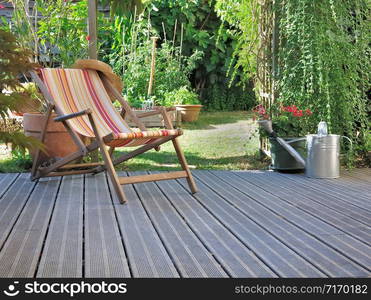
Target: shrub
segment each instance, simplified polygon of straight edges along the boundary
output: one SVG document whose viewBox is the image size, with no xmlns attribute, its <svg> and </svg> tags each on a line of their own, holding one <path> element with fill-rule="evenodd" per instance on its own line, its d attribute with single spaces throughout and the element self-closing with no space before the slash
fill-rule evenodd
<svg viewBox="0 0 371 300">
<path fill-rule="evenodd" d="M 18 78 L 19 75 L 26 72 L 34 67 L 34 64 L 29 62 L 30 52 L 23 49 L 16 40 L 16 38 L 9 32 L 0 29 L 0 117 L 5 121 L 9 116 L 9 111 L 15 111 L 22 105 L 29 100 L 27 94 L 23 91 Z M 20 149 L 23 153 L 26 148 L 41 146 L 35 138 L 27 137 L 22 133 L 17 131 L 5 130 L 0 132 L 0 142 L 12 144 L 13 149 Z"/>
<path fill-rule="evenodd" d="M 200 104 L 200 101 L 198 95 L 194 92 L 190 90 L 187 86 L 184 86 L 179 89 L 178 89 L 165 93 L 164 97 L 164 101 L 160 104 L 164 106 L 183 105 L 196 105 Z"/>
</svg>

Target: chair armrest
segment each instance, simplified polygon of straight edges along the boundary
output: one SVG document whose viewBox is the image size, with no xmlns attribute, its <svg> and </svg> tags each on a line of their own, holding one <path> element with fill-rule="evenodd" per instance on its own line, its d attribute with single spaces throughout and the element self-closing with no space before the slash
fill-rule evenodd
<svg viewBox="0 0 371 300">
<path fill-rule="evenodd" d="M 162 114 L 162 112 L 161 108 L 162 107 L 158 108 L 154 111 L 150 111 L 141 113 L 137 113 L 137 117 L 140 118 L 148 117 L 153 115 Z M 165 107 L 166 111 L 172 111 L 177 109 L 174 107 Z"/>
<path fill-rule="evenodd" d="M 55 118 L 54 119 L 55 122 L 62 122 L 67 120 L 73 118 L 81 116 L 88 114 L 91 114 L 91 109 L 87 108 L 89 109 L 82 110 L 82 111 L 70 114 L 59 116 Z"/>
</svg>

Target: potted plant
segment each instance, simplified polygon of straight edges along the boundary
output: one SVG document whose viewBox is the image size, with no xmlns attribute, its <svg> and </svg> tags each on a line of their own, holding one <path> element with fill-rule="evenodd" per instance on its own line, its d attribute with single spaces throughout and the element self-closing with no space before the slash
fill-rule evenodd
<svg viewBox="0 0 371 300">
<path fill-rule="evenodd" d="M 166 106 L 170 106 L 174 105 L 181 113 L 182 121 L 187 122 L 193 122 L 197 120 L 199 116 L 200 111 L 202 107 L 198 95 L 194 92 L 190 90 L 185 86 L 184 86 L 179 89 L 174 90 L 165 94 L 165 100 L 164 102 Z"/>
<path fill-rule="evenodd" d="M 306 141 L 305 137 L 312 129 L 314 122 L 311 121 L 313 113 L 310 109 L 301 109 L 295 105 L 284 105 L 279 102 L 266 109 L 263 105 L 259 105 L 253 109 L 255 118 L 272 120 L 272 126 L 277 135 L 290 143 L 290 144 L 302 157 L 306 157 Z M 268 137 L 270 144 L 270 150 L 272 163 L 271 168 L 275 170 L 303 170 L 304 167 L 299 163 L 273 138 L 267 136 L 265 131 L 260 131 L 260 135 L 264 137 Z"/>
</svg>

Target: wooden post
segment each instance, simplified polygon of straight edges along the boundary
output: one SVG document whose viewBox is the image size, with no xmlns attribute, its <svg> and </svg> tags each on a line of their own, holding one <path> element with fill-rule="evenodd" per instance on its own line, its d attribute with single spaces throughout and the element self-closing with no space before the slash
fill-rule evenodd
<svg viewBox="0 0 371 300">
<path fill-rule="evenodd" d="M 151 66 L 150 77 L 148 89 L 148 95 L 149 97 L 152 93 L 153 85 L 154 81 L 155 69 L 155 61 L 156 53 L 157 37 L 152 37 L 153 44 L 152 53 Z"/>
<path fill-rule="evenodd" d="M 96 59 L 98 58 L 97 51 L 97 4 L 96 0 L 89 0 L 88 3 L 88 39 L 89 43 L 88 54 L 90 59 Z"/>
</svg>

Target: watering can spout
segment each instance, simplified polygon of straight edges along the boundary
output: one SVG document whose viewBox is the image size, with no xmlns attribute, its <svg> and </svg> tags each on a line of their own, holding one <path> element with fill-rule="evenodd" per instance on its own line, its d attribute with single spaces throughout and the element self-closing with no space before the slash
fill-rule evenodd
<svg viewBox="0 0 371 300">
<path fill-rule="evenodd" d="M 306 166 L 306 163 L 302 156 L 294 149 L 291 145 L 281 138 L 277 136 L 277 133 L 273 131 L 272 125 L 272 121 L 270 120 L 259 120 L 258 122 L 259 126 L 265 130 L 271 137 L 275 138 L 280 145 L 299 163 L 304 167 Z"/>
</svg>

